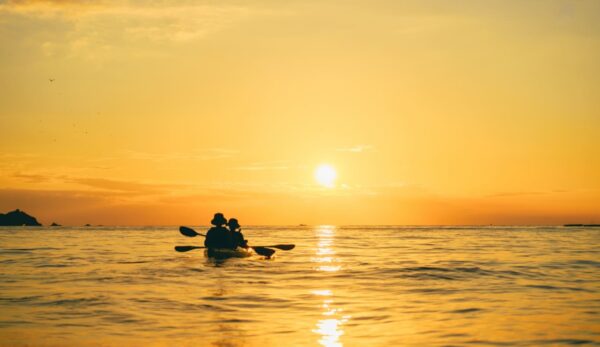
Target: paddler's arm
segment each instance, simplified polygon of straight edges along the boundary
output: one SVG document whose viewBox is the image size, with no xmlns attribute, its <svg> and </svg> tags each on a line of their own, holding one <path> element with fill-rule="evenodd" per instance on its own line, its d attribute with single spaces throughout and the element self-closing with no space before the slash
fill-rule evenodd
<svg viewBox="0 0 600 347">
<path fill-rule="evenodd" d="M 248 240 L 245 239 L 243 233 L 242 235 L 241 228 L 239 232 L 240 236 L 240 246 L 244 248 L 248 248 Z"/>
<path fill-rule="evenodd" d="M 207 233 L 204 242 L 205 247 L 210 248 L 215 248 L 213 247 L 214 243 L 214 239 L 213 235 L 211 235 L 213 231 L 213 228 L 212 228 L 207 231 Z"/>
</svg>

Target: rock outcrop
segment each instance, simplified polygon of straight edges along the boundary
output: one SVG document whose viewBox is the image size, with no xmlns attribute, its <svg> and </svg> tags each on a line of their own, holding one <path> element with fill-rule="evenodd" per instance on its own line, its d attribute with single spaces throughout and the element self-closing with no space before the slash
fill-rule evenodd
<svg viewBox="0 0 600 347">
<path fill-rule="evenodd" d="M 16 211 L 12 211 L 5 214 L 0 214 L 0 226 L 41 226 L 41 224 L 37 221 L 35 217 L 33 217 L 18 209 L 14 210 Z"/>
</svg>

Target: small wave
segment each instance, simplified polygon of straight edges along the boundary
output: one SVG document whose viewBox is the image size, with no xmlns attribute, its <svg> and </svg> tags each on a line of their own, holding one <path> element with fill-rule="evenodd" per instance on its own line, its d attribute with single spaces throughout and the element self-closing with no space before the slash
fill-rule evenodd
<svg viewBox="0 0 600 347">
<path fill-rule="evenodd" d="M 591 265 L 595 267 L 600 267 L 600 262 L 591 260 L 577 260 L 572 262 L 573 264 L 582 265 Z"/>
<path fill-rule="evenodd" d="M 33 322 L 21 320 L 0 320 L 0 328 L 5 328 L 15 326 L 21 326 L 34 324 Z"/>
<path fill-rule="evenodd" d="M 460 290 L 447 288 L 416 288 L 414 289 L 410 289 L 406 292 L 412 293 L 429 294 L 453 294 L 459 292 L 460 292 Z"/>
<path fill-rule="evenodd" d="M 461 314 L 477 312 L 483 311 L 483 309 L 477 308 L 466 308 L 464 309 L 460 309 L 449 311 L 449 313 L 454 313 Z"/>
<path fill-rule="evenodd" d="M 140 264 L 149 263 L 152 261 L 118 261 L 120 262 L 116 262 L 116 264 Z"/>
<path fill-rule="evenodd" d="M 22 297 L 7 297 L 9 298 L 0 297 L 0 303 L 9 303 L 20 304 L 34 302 L 44 297 L 41 296 L 26 296 Z"/>
<path fill-rule="evenodd" d="M 256 322 L 256 320 L 246 319 L 236 318 L 233 318 L 229 319 L 225 319 L 220 321 L 220 322 L 225 323 L 249 323 Z"/>
<path fill-rule="evenodd" d="M 64 299 L 49 301 L 39 304 L 45 306 L 93 306 L 104 305 L 108 302 L 103 298 L 78 298 L 76 299 Z"/>
<path fill-rule="evenodd" d="M 589 292 L 589 290 L 583 289 L 584 288 L 571 287 L 563 287 L 548 285 L 525 285 L 525 287 L 548 290 L 555 291 L 580 291 Z"/>
<path fill-rule="evenodd" d="M 408 278 L 421 279 L 426 280 L 424 279 L 439 280 L 458 280 L 458 278 L 457 277 L 442 275 L 443 274 L 422 273 L 419 273 L 415 274 L 409 274 L 401 275 L 398 277 L 404 278 Z"/>
<path fill-rule="evenodd" d="M 46 247 L 39 247 L 35 248 L 16 248 L 0 249 L 0 253 L 6 254 L 10 254 L 29 253 L 37 251 L 54 250 L 60 250 L 60 248 Z"/>
<path fill-rule="evenodd" d="M 84 327 L 86 328 L 93 327 L 93 325 L 89 324 L 68 323 L 67 323 L 58 323 L 54 325 L 57 327 L 65 328 L 74 327 Z"/>
<path fill-rule="evenodd" d="M 463 342 L 466 344 L 477 345 L 482 345 L 501 346 L 515 346 L 515 343 L 513 342 L 492 341 L 487 340 L 471 340 Z"/>
<path fill-rule="evenodd" d="M 462 267 L 446 268 L 438 267 L 422 266 L 420 267 L 408 267 L 400 270 L 400 271 L 413 272 L 429 271 L 444 272 L 464 272 L 471 273 L 481 272 L 485 271 L 478 267 Z"/>
<path fill-rule="evenodd" d="M 600 345 L 599 343 L 590 340 L 578 339 L 550 339 L 546 340 L 541 340 L 527 341 L 530 343 L 534 345 L 553 345 L 551 346 L 558 345 L 593 345 L 597 346 Z"/>
<path fill-rule="evenodd" d="M 66 264 L 39 264 L 41 265 L 36 265 L 35 268 L 60 268 L 67 267 L 70 265 Z"/>
<path fill-rule="evenodd" d="M 18 260 L 14 259 L 6 259 L 4 260 L 0 260 L 0 264 L 14 264 L 18 263 Z"/>
<path fill-rule="evenodd" d="M 148 322 L 143 319 L 137 317 L 132 314 L 115 312 L 111 312 L 101 318 L 104 321 L 111 324 L 117 323 L 120 324 L 140 324 L 144 325 Z"/>
<path fill-rule="evenodd" d="M 228 299 L 227 297 L 219 296 L 206 296 L 208 297 L 203 297 L 202 300 L 215 301 L 223 301 Z"/>
<path fill-rule="evenodd" d="M 32 253 L 32 251 L 27 249 L 2 249 L 4 250 L 0 250 L 0 254 L 22 254 L 28 254 Z"/>
<path fill-rule="evenodd" d="M 452 333 L 448 334 L 444 334 L 439 336 L 443 338 L 456 337 L 465 337 L 469 336 L 468 334 L 460 333 Z"/>
<path fill-rule="evenodd" d="M 438 280 L 463 280 L 470 277 L 498 275 L 493 272 L 494 271 L 485 270 L 479 267 L 444 267 L 422 266 L 417 267 L 409 267 L 398 269 L 387 269 L 382 272 L 394 273 L 396 278 L 406 278 Z"/>
<path fill-rule="evenodd" d="M 365 316 L 356 316 L 352 318 L 355 321 L 381 321 L 388 320 L 392 318 L 390 315 L 369 315 Z"/>
</svg>

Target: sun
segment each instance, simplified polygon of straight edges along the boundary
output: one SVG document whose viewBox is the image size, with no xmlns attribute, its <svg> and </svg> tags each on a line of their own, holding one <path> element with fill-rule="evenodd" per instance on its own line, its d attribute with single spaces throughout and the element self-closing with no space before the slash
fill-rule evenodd
<svg viewBox="0 0 600 347">
<path fill-rule="evenodd" d="M 330 165 L 326 164 L 322 164 L 317 167 L 315 171 L 315 178 L 318 183 L 323 186 L 330 188 L 334 187 L 337 174 L 334 168 Z"/>
</svg>

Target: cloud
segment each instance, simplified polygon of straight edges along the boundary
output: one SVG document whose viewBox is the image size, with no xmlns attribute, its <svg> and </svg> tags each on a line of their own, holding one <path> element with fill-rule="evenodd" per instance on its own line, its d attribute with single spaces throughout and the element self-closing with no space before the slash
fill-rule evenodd
<svg viewBox="0 0 600 347">
<path fill-rule="evenodd" d="M 573 193 L 573 191 L 561 189 L 556 189 L 549 191 L 528 191 L 506 192 L 500 192 L 483 196 L 489 198 L 499 198 L 520 197 L 528 197 L 548 195 L 558 194 L 563 193 L 567 194 L 569 193 Z"/>
<path fill-rule="evenodd" d="M 340 148 L 336 149 L 336 151 L 343 152 L 360 153 L 374 150 L 374 146 L 372 145 L 356 145 L 356 146 L 345 148 Z"/>
<path fill-rule="evenodd" d="M 501 192 L 493 194 L 488 195 L 486 196 L 492 198 L 499 197 L 510 197 L 529 196 L 549 194 L 552 192 L 542 192 L 533 191 L 529 192 Z"/>
<path fill-rule="evenodd" d="M 16 178 L 21 179 L 27 182 L 32 183 L 38 183 L 45 182 L 50 178 L 46 176 L 39 174 L 28 174 L 16 173 L 12 175 L 12 176 Z"/>
<path fill-rule="evenodd" d="M 88 191 L 102 191 L 120 193 L 125 193 L 136 196 L 143 195 L 154 195 L 169 194 L 181 190 L 189 189 L 190 185 L 165 183 L 139 182 L 92 177 L 76 177 L 69 175 L 55 174 L 39 172 L 33 173 L 26 173 L 16 172 L 11 176 L 17 179 L 28 183 L 28 188 L 34 187 L 41 189 L 58 186 L 76 188 L 81 191 L 80 187 L 93 188 Z M 50 183 L 53 185 L 48 185 L 44 183 Z"/>
<path fill-rule="evenodd" d="M 159 162 L 168 161 L 188 161 L 192 160 L 201 161 L 205 161 L 231 158 L 236 156 L 240 151 L 232 149 L 220 148 L 210 148 L 208 149 L 204 149 L 187 152 L 173 152 L 168 154 L 162 153 L 154 153 L 134 151 L 124 151 L 125 155 L 132 159 L 141 160 L 146 160 Z"/>
<path fill-rule="evenodd" d="M 98 31 L 99 28 L 111 28 L 104 31 L 114 34 L 116 30 L 130 39 L 141 39 L 155 41 L 164 41 L 183 42 L 206 36 L 244 18 L 258 14 L 264 14 L 269 12 L 240 5 L 230 5 L 223 3 L 203 4 L 195 2 L 187 2 L 175 4 L 171 2 L 147 1 L 135 1 L 131 2 L 117 1 L 55 1 L 12 0 L 0 5 L 0 14 L 19 15 L 42 19 L 47 18 L 66 21 L 75 24 L 73 31 L 79 32 L 78 38 L 80 42 L 94 41 L 89 44 L 97 44 L 103 34 Z M 53 42 L 46 42 L 50 46 Z"/>
<path fill-rule="evenodd" d="M 102 1 L 71 0 L 8 0 L 1 4 L 0 3 L 0 8 L 7 11 L 35 11 L 51 9 L 57 9 L 55 10 L 63 9 L 89 7 L 96 7 L 103 3 Z"/>
<path fill-rule="evenodd" d="M 15 15 L 43 19 L 60 19 L 72 21 L 83 16 L 98 13 L 105 8 L 101 1 L 96 1 L 42 0 L 8 0 L 0 5 L 0 15 Z"/>
<path fill-rule="evenodd" d="M 142 194 L 155 194 L 164 193 L 174 189 L 180 189 L 186 186 L 183 185 L 165 184 L 154 184 L 133 182 L 129 181 L 113 180 L 101 178 L 71 178 L 66 180 L 66 182 L 74 183 L 85 186 L 98 189 L 109 191 L 124 192 Z"/>
<path fill-rule="evenodd" d="M 155 196 L 139 196 L 133 190 L 144 191 L 153 190 L 144 185 L 138 186 L 121 182 L 106 182 L 99 179 L 80 183 L 103 187 L 107 189 L 93 190 L 70 189 L 60 190 L 0 189 L 0 212 L 19 208 L 37 217 L 45 224 L 56 221 L 62 224 L 81 225 L 86 223 L 110 225 L 163 225 L 200 224 L 208 222 L 214 212 L 221 211 L 239 218 L 246 224 L 269 223 L 293 223 L 297 222 L 347 224 L 441 224 L 451 225 L 482 224 L 561 224 L 580 221 L 598 221 L 600 216 L 599 204 L 600 192 L 566 193 L 503 198 L 442 196 L 424 192 L 419 193 L 398 189 L 394 192 L 387 190 L 385 194 L 370 195 L 330 195 L 295 192 L 288 186 L 263 187 L 256 185 L 226 183 L 219 186 L 196 187 L 192 190 L 179 190 L 175 195 L 167 188 Z"/>
<path fill-rule="evenodd" d="M 82 225 L 87 223 L 109 225 L 142 225 L 175 224 L 182 223 L 192 220 L 194 215 L 193 207 L 183 206 L 172 208 L 164 204 L 146 200 L 138 201 L 128 199 L 129 194 L 104 191 L 55 190 L 0 189 L 0 212 L 6 211 L 18 208 L 38 218 L 40 222 L 46 225 L 54 221 L 64 225 Z"/>
<path fill-rule="evenodd" d="M 253 163 L 243 166 L 233 168 L 237 170 L 250 171 L 264 171 L 281 170 L 285 170 L 289 169 L 289 161 L 273 161 L 269 162 L 261 162 Z"/>
<path fill-rule="evenodd" d="M 4 3 L 0 0 L 0 20 L 3 24 L 3 31 L 11 33 L 14 37 L 27 36 L 29 40 L 25 42 L 14 39 L 15 43 L 35 46 L 40 55 L 47 58 L 58 57 L 69 60 L 82 60 L 94 67 L 100 67 L 110 62 L 136 58 L 164 56 L 170 54 L 170 50 L 205 38 L 250 19 L 273 15 L 275 12 L 264 8 L 247 6 L 243 3 L 213 2 L 127 1 L 9 1 Z"/>
</svg>

